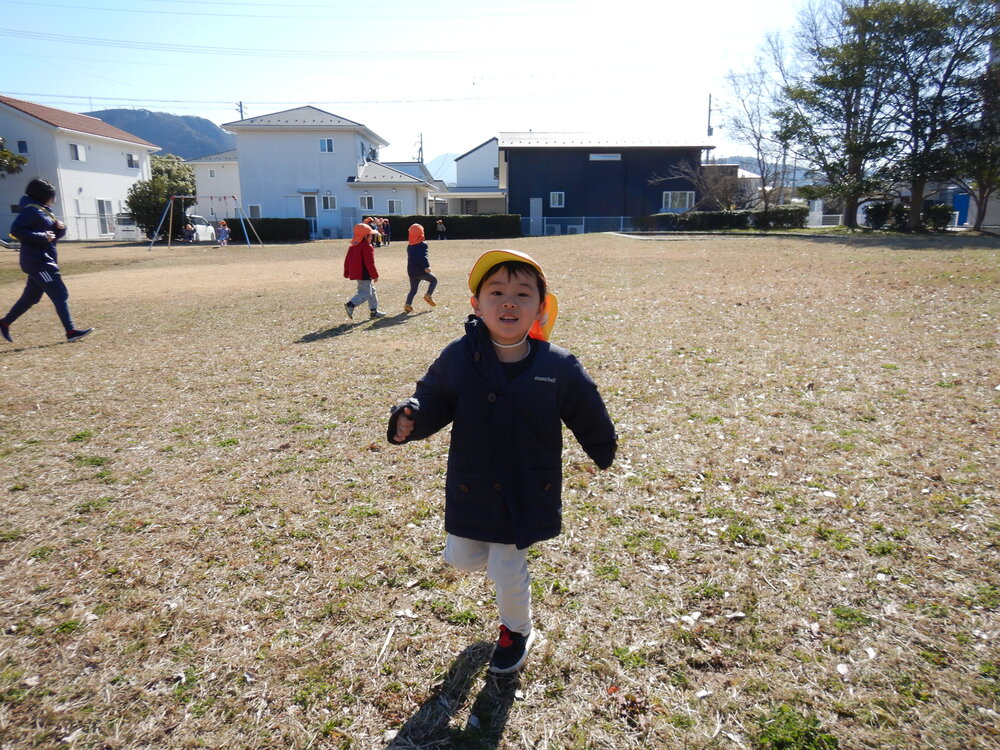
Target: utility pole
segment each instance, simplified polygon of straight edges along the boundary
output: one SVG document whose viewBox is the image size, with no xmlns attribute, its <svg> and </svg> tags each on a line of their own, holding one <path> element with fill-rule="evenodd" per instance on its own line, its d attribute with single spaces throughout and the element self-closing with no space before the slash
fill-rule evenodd
<svg viewBox="0 0 1000 750">
<path fill-rule="evenodd" d="M 241 121 L 243 118 L 244 120 L 244 106 L 242 101 L 240 101 L 237 105 L 237 110 L 239 113 Z"/>
</svg>

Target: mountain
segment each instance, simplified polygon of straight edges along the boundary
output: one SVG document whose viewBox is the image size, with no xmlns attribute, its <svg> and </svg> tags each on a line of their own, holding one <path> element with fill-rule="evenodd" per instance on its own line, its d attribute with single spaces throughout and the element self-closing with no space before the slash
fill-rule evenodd
<svg viewBox="0 0 1000 750">
<path fill-rule="evenodd" d="M 182 116 L 161 112 L 153 112 L 142 109 L 110 109 L 85 113 L 161 147 L 160 154 L 173 154 L 185 159 L 197 158 L 233 149 L 236 145 L 236 138 L 205 118 L 193 116 Z"/>
</svg>

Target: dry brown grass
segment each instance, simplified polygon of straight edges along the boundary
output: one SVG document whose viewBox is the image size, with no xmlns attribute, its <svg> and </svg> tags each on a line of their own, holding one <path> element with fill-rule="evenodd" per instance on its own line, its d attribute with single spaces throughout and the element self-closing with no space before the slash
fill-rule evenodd
<svg viewBox="0 0 1000 750">
<path fill-rule="evenodd" d="M 453 747 L 484 748 L 822 748 L 830 736 L 843 748 L 983 748 L 1000 746 L 999 390 L 1000 249 L 991 239 L 838 240 L 757 238 L 644 241 L 598 235 L 503 242 L 533 253 L 549 271 L 562 308 L 555 339 L 577 353 L 601 387 L 622 438 L 612 470 L 595 474 L 575 443 L 566 450 L 565 532 L 532 555 L 537 622 L 545 636 L 519 680 L 488 680 L 483 666 L 497 623 L 484 579 L 456 573 L 440 563 L 445 434 L 400 449 L 384 443 L 385 417 L 447 341 L 459 334 L 468 306 L 464 278 L 474 256 L 496 242 L 433 243 L 431 264 L 441 279 L 439 308 L 403 318 L 405 244 L 380 250 L 382 321 L 346 323 L 341 307 L 353 286 L 340 276 L 344 242 L 227 250 L 67 245 L 61 250 L 77 322 L 99 330 L 86 341 L 66 346 L 47 300 L 14 325 L 15 344 L 0 347 L 0 747 L 159 748 Z M 21 285 L 14 252 L 0 255 L 0 307 L 12 303 Z"/>
</svg>

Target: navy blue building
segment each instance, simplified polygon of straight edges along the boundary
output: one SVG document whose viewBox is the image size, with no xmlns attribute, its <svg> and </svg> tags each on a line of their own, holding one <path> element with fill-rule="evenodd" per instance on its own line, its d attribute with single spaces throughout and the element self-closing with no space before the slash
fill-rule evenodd
<svg viewBox="0 0 1000 750">
<path fill-rule="evenodd" d="M 684 162 L 696 168 L 702 161 L 702 153 L 713 146 L 706 144 L 667 144 L 663 143 L 614 141 L 576 133 L 530 133 L 500 133 L 499 142 L 500 180 L 507 193 L 508 212 L 536 219 L 544 217 L 547 225 L 563 216 L 569 222 L 578 217 L 633 217 L 665 212 L 680 212 L 693 208 L 698 198 L 695 185 L 683 177 L 667 177 Z"/>
</svg>

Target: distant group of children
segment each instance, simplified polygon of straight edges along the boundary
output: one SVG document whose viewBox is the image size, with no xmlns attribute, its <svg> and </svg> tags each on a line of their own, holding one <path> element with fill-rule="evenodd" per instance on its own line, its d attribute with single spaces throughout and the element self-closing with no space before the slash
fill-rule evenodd
<svg viewBox="0 0 1000 750">
<path fill-rule="evenodd" d="M 355 308 L 367 302 L 371 319 L 383 317 L 387 314 L 379 309 L 376 286 L 379 276 L 375 262 L 374 251 L 379 233 L 370 222 L 364 221 L 354 227 L 352 240 L 344 260 L 344 277 L 357 282 L 356 294 L 343 305 L 348 316 L 353 320 Z M 425 229 L 418 223 L 414 223 L 408 229 L 407 272 L 410 282 L 410 289 L 403 307 L 405 313 L 413 312 L 412 304 L 421 281 L 427 282 L 428 288 L 422 299 L 431 307 L 437 306 L 432 296 L 437 286 L 437 279 L 431 272 L 428 247 L 425 241 Z"/>
</svg>

